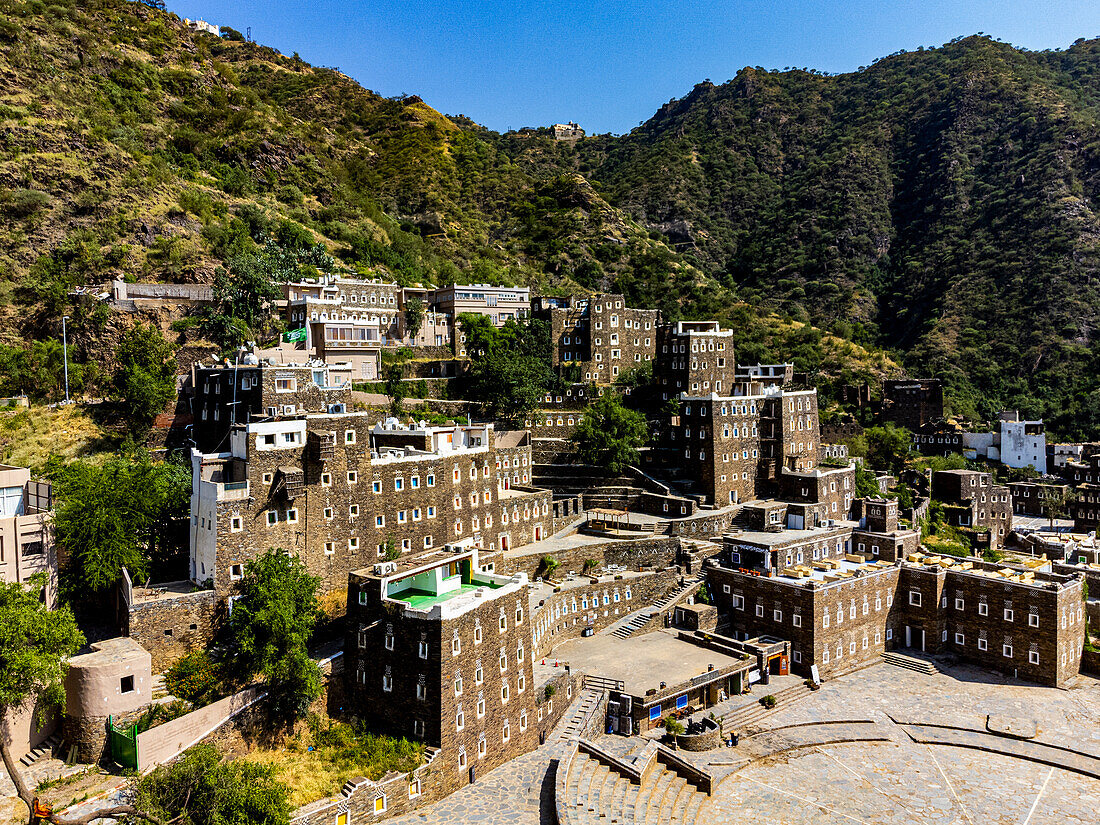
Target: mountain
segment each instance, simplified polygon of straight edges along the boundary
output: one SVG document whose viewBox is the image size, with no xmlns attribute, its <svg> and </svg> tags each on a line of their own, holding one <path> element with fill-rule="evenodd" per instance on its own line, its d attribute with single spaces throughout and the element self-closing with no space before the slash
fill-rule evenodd
<svg viewBox="0 0 1100 825">
<path fill-rule="evenodd" d="M 1064 52 L 1025 52 L 985 38 L 966 38 L 937 49 L 892 55 L 857 73 L 838 75 L 747 68 L 721 87 L 704 82 L 629 134 L 561 143 L 540 132 L 496 134 L 461 116 L 445 117 L 416 97 L 383 98 L 340 74 L 251 42 L 229 29 L 221 38 L 187 29 L 177 16 L 124 0 L 0 2 L 0 344 L 57 336 L 69 287 L 113 279 L 209 283 L 220 265 L 271 237 L 285 249 L 321 244 L 344 271 L 385 275 L 404 283 L 493 282 L 527 284 L 542 292 L 612 288 L 671 317 L 718 317 L 740 326 L 746 353 L 776 354 L 779 342 L 797 347 L 800 367 L 821 365 L 846 378 L 871 378 L 891 369 L 883 347 L 915 373 L 942 375 L 954 410 L 984 417 L 1004 404 L 1047 417 L 1061 435 L 1100 435 L 1096 271 L 1100 43 L 1080 41 Z M 73 321 L 91 341 L 97 326 L 78 314 Z M 101 357 L 90 344 L 81 357 Z"/>
<path fill-rule="evenodd" d="M 770 72 L 748 67 L 723 86 L 700 83 L 684 99 L 671 101 L 626 137 L 584 141 L 579 161 L 600 193 L 643 225 L 657 230 L 690 261 L 744 299 L 774 306 L 793 316 L 895 350 L 913 372 L 942 376 L 955 410 L 984 418 L 1009 405 L 1046 417 L 1065 435 L 1097 436 L 1100 299 L 1095 281 L 1100 260 L 1100 41 L 1079 41 L 1066 51 L 1028 52 L 982 37 L 968 37 L 937 49 L 895 54 L 855 73 L 831 76 L 805 71 Z"/>
</svg>

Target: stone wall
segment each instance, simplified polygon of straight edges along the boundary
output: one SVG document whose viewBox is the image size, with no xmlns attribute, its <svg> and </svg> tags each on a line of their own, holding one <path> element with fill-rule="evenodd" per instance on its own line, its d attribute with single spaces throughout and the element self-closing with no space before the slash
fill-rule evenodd
<svg viewBox="0 0 1100 825">
<path fill-rule="evenodd" d="M 554 575 L 559 578 L 569 572 L 581 573 L 587 560 L 594 559 L 599 567 L 610 565 L 620 565 L 630 570 L 665 568 L 674 563 L 681 549 L 680 538 L 664 536 L 633 540 L 628 539 L 566 548 L 550 552 L 536 552 L 508 556 L 509 572 L 524 571 L 532 578 L 541 573 L 539 569 L 542 558 L 548 555 L 556 559 L 560 564 Z"/>
<path fill-rule="evenodd" d="M 361 777 L 350 780 L 340 794 L 305 806 L 292 813 L 289 825 L 332 825 L 340 814 L 347 814 L 349 822 L 373 822 L 406 814 L 439 800 L 451 792 L 447 784 L 440 754 L 434 751 L 429 761 L 409 774 L 392 771 L 377 782 Z"/>
<path fill-rule="evenodd" d="M 1094 650 L 1084 649 L 1082 655 L 1080 669 L 1082 673 L 1100 677 L 1100 650 Z"/>
<path fill-rule="evenodd" d="M 681 575 L 674 569 L 665 569 L 648 575 L 626 578 L 613 578 L 565 588 L 541 601 L 532 613 L 536 657 L 549 656 L 552 650 L 563 642 L 581 636 L 586 627 L 590 627 L 597 632 L 619 621 L 630 613 L 653 603 L 678 584 Z M 651 630 L 661 626 L 658 618 L 650 622 Z M 603 603 L 605 595 L 608 603 Z"/>
<path fill-rule="evenodd" d="M 568 667 L 564 665 L 552 679 L 538 687 L 536 694 L 536 722 L 540 744 L 544 743 L 552 731 L 569 709 L 576 694 L 581 688 L 579 676 L 572 673 Z M 552 693 L 547 696 L 547 689 L 553 687 Z"/>
<path fill-rule="evenodd" d="M 140 601 L 128 606 L 125 633 L 151 653 L 153 673 L 164 672 L 177 660 L 192 651 L 205 648 L 213 638 L 217 614 L 216 595 L 211 589 L 145 601 Z"/>
<path fill-rule="evenodd" d="M 138 771 L 144 772 L 158 765 L 171 760 L 188 748 L 200 742 L 228 721 L 264 698 L 267 694 L 260 687 L 252 687 L 148 730 L 137 734 Z"/>
</svg>

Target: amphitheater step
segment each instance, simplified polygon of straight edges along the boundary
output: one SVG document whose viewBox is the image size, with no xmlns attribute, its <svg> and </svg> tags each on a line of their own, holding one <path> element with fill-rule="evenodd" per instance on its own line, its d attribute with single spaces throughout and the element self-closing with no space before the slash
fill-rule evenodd
<svg viewBox="0 0 1100 825">
<path fill-rule="evenodd" d="M 937 673 L 938 669 L 935 664 L 925 659 L 909 656 L 895 652 L 884 652 L 881 657 L 886 663 L 914 671 L 931 675 Z"/>
</svg>

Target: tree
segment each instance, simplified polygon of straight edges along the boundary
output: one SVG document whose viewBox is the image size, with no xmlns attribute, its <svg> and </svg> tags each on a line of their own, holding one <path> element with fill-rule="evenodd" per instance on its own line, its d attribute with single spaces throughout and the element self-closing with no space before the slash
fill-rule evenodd
<svg viewBox="0 0 1100 825">
<path fill-rule="evenodd" d="M 646 421 L 642 414 L 624 407 L 618 395 L 608 393 L 589 406 L 574 433 L 573 440 L 579 455 L 586 462 L 603 468 L 615 475 L 619 474 L 629 465 L 636 463 L 638 458 L 637 448 L 645 444 L 648 433 Z"/>
<path fill-rule="evenodd" d="M 398 361 L 386 366 L 384 372 L 384 390 L 390 400 L 389 407 L 390 414 L 395 417 L 400 416 L 403 410 L 403 404 L 406 394 L 406 387 L 403 379 L 404 375 L 404 365 Z"/>
<path fill-rule="evenodd" d="M 424 303 L 420 298 L 412 297 L 406 303 L 404 313 L 404 317 L 406 332 L 410 339 L 415 339 L 419 333 L 422 327 L 425 315 Z"/>
<path fill-rule="evenodd" d="M 186 751 L 179 760 L 157 768 L 135 784 L 135 800 L 138 806 L 175 825 L 285 825 L 289 820 L 290 810 L 288 789 L 276 776 L 273 766 L 242 760 L 224 762 L 217 748 L 211 744 L 201 744 Z"/>
<path fill-rule="evenodd" d="M 164 411 L 176 393 L 176 375 L 177 367 L 174 357 L 175 347 L 164 339 L 159 330 L 153 326 L 138 323 L 123 335 L 115 353 L 118 365 L 112 380 L 115 396 L 122 404 L 129 419 L 138 425 L 148 425 L 155 416 Z"/>
<path fill-rule="evenodd" d="M 39 700 L 49 705 L 63 705 L 65 697 L 63 687 L 66 660 L 84 644 L 84 639 L 68 606 L 64 605 L 53 611 L 46 608 L 43 597 L 45 578 L 40 575 L 33 579 L 30 588 L 17 583 L 0 583 L 0 708 L 3 714 L 29 700 Z M 9 750 L 6 736 L 0 736 L 0 753 L 21 799 L 30 806 L 34 798 Z"/>
<path fill-rule="evenodd" d="M 187 514 L 190 486 L 189 469 L 181 463 L 165 462 L 154 464 L 144 452 L 135 455 L 115 457 L 100 465 L 87 461 L 74 461 L 67 464 L 55 460 L 46 465 L 57 501 L 53 522 L 57 544 L 67 552 L 69 559 L 61 573 L 62 589 L 72 597 L 100 596 L 120 580 L 122 567 L 126 567 L 136 579 L 146 576 L 155 553 L 165 548 L 166 524 Z"/>
<path fill-rule="evenodd" d="M 243 578 L 239 583 L 240 596 L 234 603 L 230 617 L 233 651 L 238 673 L 245 678 L 264 674 L 273 708 L 277 714 L 289 718 L 301 717 L 321 690 L 319 667 L 308 656 L 308 644 L 319 615 L 317 594 L 320 578 L 309 575 L 300 559 L 281 550 L 273 549 L 246 564 Z"/>
<path fill-rule="evenodd" d="M 864 435 L 867 445 L 866 457 L 870 466 L 876 469 L 884 469 L 895 474 L 899 473 L 903 468 L 908 455 L 912 437 L 910 431 L 902 427 L 897 427 L 891 421 L 880 427 L 872 427 L 865 430 Z"/>
<path fill-rule="evenodd" d="M 876 497 L 882 494 L 878 482 L 877 478 L 874 473 L 868 470 L 861 464 L 857 464 L 856 470 L 855 481 L 856 495 L 860 497 Z"/>
</svg>

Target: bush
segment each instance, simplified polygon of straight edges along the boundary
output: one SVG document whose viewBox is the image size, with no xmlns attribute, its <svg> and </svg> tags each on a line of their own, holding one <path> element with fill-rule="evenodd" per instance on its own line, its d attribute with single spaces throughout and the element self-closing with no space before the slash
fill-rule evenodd
<svg viewBox="0 0 1100 825">
<path fill-rule="evenodd" d="M 664 720 L 664 726 L 668 734 L 673 735 L 680 735 L 685 733 L 685 726 L 671 715 Z"/>
<path fill-rule="evenodd" d="M 190 653 L 175 662 L 165 675 L 165 685 L 170 694 L 186 700 L 197 706 L 208 704 L 216 698 L 219 691 L 220 678 L 216 666 L 206 651 L 198 650 Z"/>
<path fill-rule="evenodd" d="M 0 203 L 5 213 L 14 218 L 26 218 L 41 210 L 48 208 L 52 201 L 50 195 L 42 191 L 31 189 L 18 189 L 7 192 L 0 196 Z"/>
<path fill-rule="evenodd" d="M 769 694 L 762 697 L 759 701 L 762 706 L 767 709 L 773 709 L 778 703 L 778 701 L 774 695 Z"/>
</svg>

